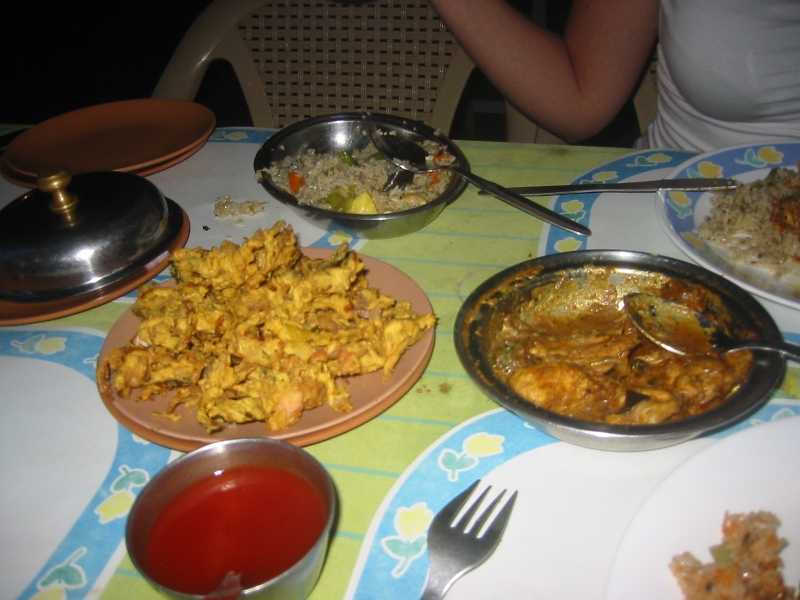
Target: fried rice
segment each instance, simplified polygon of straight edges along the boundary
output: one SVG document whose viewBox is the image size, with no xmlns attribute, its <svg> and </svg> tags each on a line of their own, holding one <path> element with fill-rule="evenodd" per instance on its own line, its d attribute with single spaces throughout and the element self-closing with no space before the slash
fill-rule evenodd
<svg viewBox="0 0 800 600">
<path fill-rule="evenodd" d="M 800 176 L 796 170 L 781 167 L 773 169 L 765 179 L 743 185 L 732 191 L 717 192 L 712 198 L 712 208 L 710 214 L 697 230 L 699 237 L 710 247 L 735 264 L 756 266 L 767 270 L 779 278 L 791 273 L 800 275 Z"/>
<path fill-rule="evenodd" d="M 438 198 L 446 189 L 450 181 L 451 173 L 443 171 L 415 174 L 407 172 L 407 180 L 385 191 L 388 182 L 400 169 L 382 156 L 371 142 L 364 148 L 350 152 L 342 150 L 318 154 L 313 148 L 271 164 L 265 171 L 277 187 L 297 198 L 298 203 L 335 211 L 362 214 L 381 214 L 398 212 L 424 205 Z M 432 141 L 422 143 L 430 156 L 435 158 L 437 164 L 447 164 L 455 160 L 442 146 Z M 362 201 L 365 193 L 370 196 L 365 205 Z"/>
<path fill-rule="evenodd" d="M 778 555 L 787 544 L 786 540 L 778 537 L 777 532 L 780 521 L 774 514 L 766 511 L 735 514 L 726 513 L 722 528 L 723 537 L 722 543 L 710 549 L 714 562 L 704 564 L 689 552 L 674 556 L 669 566 L 680 586 L 686 600 L 796 600 L 794 588 L 785 587 L 781 570 L 784 563 Z"/>
</svg>

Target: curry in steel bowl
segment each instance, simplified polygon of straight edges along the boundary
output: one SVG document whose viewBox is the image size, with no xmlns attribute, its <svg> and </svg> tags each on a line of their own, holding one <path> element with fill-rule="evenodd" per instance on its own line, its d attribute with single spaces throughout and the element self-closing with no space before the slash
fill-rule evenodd
<svg viewBox="0 0 800 600">
<path fill-rule="evenodd" d="M 558 437 L 597 447 L 633 449 L 647 436 L 656 436 L 645 444 L 665 445 L 726 425 L 754 411 L 766 401 L 770 390 L 780 381 L 786 362 L 778 356 L 745 351 L 721 355 L 710 353 L 679 356 L 656 346 L 637 331 L 624 310 L 624 297 L 631 293 L 649 293 L 692 306 L 735 336 L 780 339 L 780 333 L 768 313 L 746 292 L 703 268 L 665 257 L 630 252 L 588 251 L 542 257 L 507 269 L 482 284 L 465 302 L 456 320 L 455 341 L 458 355 L 471 377 L 495 401 Z"/>
</svg>

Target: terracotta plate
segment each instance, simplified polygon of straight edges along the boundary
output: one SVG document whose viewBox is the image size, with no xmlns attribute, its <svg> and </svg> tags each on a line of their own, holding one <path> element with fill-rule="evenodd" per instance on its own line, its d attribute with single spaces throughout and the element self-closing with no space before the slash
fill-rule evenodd
<svg viewBox="0 0 800 600">
<path fill-rule="evenodd" d="M 216 125 L 214 113 L 202 105 L 187 101 L 171 99 L 138 99 L 102 104 L 78 110 L 55 117 L 31 128 L 13 140 L 4 152 L 4 158 L 11 170 L 23 176 L 34 177 L 41 167 L 58 165 L 66 168 L 74 174 L 98 171 L 139 171 L 183 154 L 206 140 Z"/>
<path fill-rule="evenodd" d="M 4 153 L 0 155 L 0 173 L 5 179 L 14 184 L 23 187 L 32 188 L 36 187 L 36 178 L 21 173 L 15 170 L 6 162 Z"/>
<path fill-rule="evenodd" d="M 176 422 L 152 415 L 153 411 L 165 410 L 168 399 L 164 396 L 155 398 L 151 401 L 136 402 L 133 397 L 125 399 L 115 394 L 101 393 L 103 401 L 113 416 L 134 433 L 152 442 L 181 451 L 189 451 L 209 443 L 227 439 L 249 437 L 264 437 L 283 440 L 301 446 L 323 441 L 355 428 L 386 410 L 403 396 L 421 376 L 431 356 L 434 343 L 434 332 L 430 329 L 421 340 L 405 352 L 391 377 L 384 383 L 380 371 L 351 378 L 347 384 L 354 410 L 347 413 L 338 413 L 326 405 L 304 412 L 300 420 L 285 430 L 270 432 L 263 422 L 238 425 L 210 435 L 196 419 L 194 409 L 181 406 L 175 411 L 183 417 Z M 420 314 L 432 312 L 432 306 L 422 289 L 403 272 L 381 261 L 361 255 L 370 285 L 397 299 L 410 301 L 413 309 Z M 97 361 L 100 365 L 112 349 L 126 345 L 136 333 L 140 321 L 129 309 L 110 330 Z M 305 248 L 302 253 L 313 258 L 328 257 L 332 251 L 328 249 Z"/>
<path fill-rule="evenodd" d="M 190 226 L 188 215 L 172 200 L 167 199 L 170 217 L 171 240 L 161 254 L 148 264 L 124 278 L 101 289 L 61 299 L 36 302 L 17 302 L 0 299 L 0 326 L 30 324 L 54 319 L 78 313 L 106 303 L 126 294 L 154 277 L 168 266 L 170 258 L 175 250 L 184 246 L 189 236 Z"/>
<path fill-rule="evenodd" d="M 188 149 L 183 153 L 163 161 L 142 168 L 141 170 L 129 171 L 140 176 L 147 176 L 159 172 L 177 164 L 185 160 L 199 151 L 206 144 L 206 140 L 204 137 L 196 144 Z M 13 169 L 5 160 L 4 155 L 0 153 L 0 174 L 11 183 L 22 187 L 33 188 L 37 187 L 36 178 L 19 172 Z"/>
<path fill-rule="evenodd" d="M 132 172 L 141 176 L 147 176 L 162 171 L 179 163 L 185 160 L 199 151 L 207 143 L 207 136 L 199 140 L 196 144 L 188 148 L 182 153 L 162 161 L 145 166 Z"/>
</svg>

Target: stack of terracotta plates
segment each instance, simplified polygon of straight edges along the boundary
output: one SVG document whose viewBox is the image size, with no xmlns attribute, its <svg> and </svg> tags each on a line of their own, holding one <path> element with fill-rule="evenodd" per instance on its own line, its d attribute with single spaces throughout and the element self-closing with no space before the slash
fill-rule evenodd
<svg viewBox="0 0 800 600">
<path fill-rule="evenodd" d="M 0 157 L 0 173 L 11 182 L 24 187 L 35 187 L 36 173 L 43 167 L 61 166 L 75 174 L 99 171 L 116 171 L 129 172 L 144 176 L 163 170 L 184 160 L 198 151 L 206 142 L 216 124 L 214 113 L 202 105 L 182 100 L 152 98 L 122 101 L 92 106 L 61 115 L 38 124 L 15 138 Z"/>
</svg>

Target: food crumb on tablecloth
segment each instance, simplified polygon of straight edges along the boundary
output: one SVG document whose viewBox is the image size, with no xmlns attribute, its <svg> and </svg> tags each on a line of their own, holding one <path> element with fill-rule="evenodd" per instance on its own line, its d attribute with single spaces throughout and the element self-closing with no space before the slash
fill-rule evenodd
<svg viewBox="0 0 800 600">
<path fill-rule="evenodd" d="M 214 205 L 214 217 L 220 219 L 225 219 L 233 217 L 252 216 L 264 211 L 263 203 L 255 200 L 248 200 L 238 201 L 234 200 L 228 195 L 223 195 L 216 199 Z M 236 223 L 242 225 L 244 224 L 244 220 L 240 218 Z"/>
</svg>

